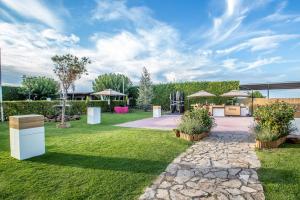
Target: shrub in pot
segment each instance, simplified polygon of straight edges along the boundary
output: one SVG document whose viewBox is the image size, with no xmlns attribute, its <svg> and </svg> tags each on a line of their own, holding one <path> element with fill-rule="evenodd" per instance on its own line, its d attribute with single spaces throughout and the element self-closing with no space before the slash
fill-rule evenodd
<svg viewBox="0 0 300 200">
<path fill-rule="evenodd" d="M 196 109 L 192 111 L 188 111 L 182 116 L 181 121 L 177 129 L 180 131 L 180 137 L 191 141 L 195 140 L 199 140 L 208 135 L 209 132 L 214 125 L 214 119 L 211 117 L 206 109 L 200 108 L 202 109 Z"/>
<path fill-rule="evenodd" d="M 255 124 L 254 131 L 256 135 L 256 148 L 272 148 L 277 147 L 284 142 L 285 142 L 286 136 L 295 130 L 294 126 L 292 125 L 292 121 L 294 118 L 295 108 L 291 105 L 287 103 L 283 102 L 275 102 L 275 103 L 262 106 L 257 108 L 254 114 Z"/>
</svg>

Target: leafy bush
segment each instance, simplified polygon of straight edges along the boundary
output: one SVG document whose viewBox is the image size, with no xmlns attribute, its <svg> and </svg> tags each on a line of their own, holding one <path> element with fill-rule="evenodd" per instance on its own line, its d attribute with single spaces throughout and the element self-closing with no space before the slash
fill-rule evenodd
<svg viewBox="0 0 300 200">
<path fill-rule="evenodd" d="M 254 132 L 256 133 L 256 137 L 258 140 L 265 141 L 272 141 L 276 140 L 281 137 L 285 136 L 292 132 L 294 128 L 292 124 L 292 120 L 294 119 L 295 108 L 291 105 L 287 103 L 283 102 L 277 102 L 275 103 L 266 105 L 258 107 L 255 112 L 254 115 L 256 125 L 254 128 Z"/>
<path fill-rule="evenodd" d="M 48 115 L 53 115 L 57 114 L 55 108 L 52 106 L 58 105 L 61 103 L 58 101 L 4 101 L 3 103 L 4 113 L 5 119 L 8 119 L 8 117 L 13 115 L 32 114 L 40 114 L 45 116 Z M 69 103 L 71 105 L 69 109 L 67 109 L 67 114 L 73 115 L 76 114 L 86 114 L 87 107 L 90 106 L 94 106 L 101 107 L 101 111 L 104 112 L 109 112 L 110 108 L 107 102 L 107 101 L 94 100 L 86 102 L 87 101 L 68 101 L 68 105 Z M 126 102 L 122 101 L 112 101 L 111 104 L 111 109 L 115 106 L 124 106 Z"/>
<path fill-rule="evenodd" d="M 3 97 L 3 101 L 7 101 L 20 100 L 24 100 L 26 99 L 25 95 L 21 94 L 20 91 L 20 87 L 14 86 L 4 86 L 2 87 Z"/>
<path fill-rule="evenodd" d="M 190 111 L 185 112 L 181 119 L 181 123 L 179 124 L 178 129 L 179 130 L 184 133 L 189 134 L 200 134 L 204 132 L 209 132 L 214 125 L 215 125 L 214 120 L 209 114 L 207 110 L 202 108 L 201 109 L 197 109 Z"/>
</svg>

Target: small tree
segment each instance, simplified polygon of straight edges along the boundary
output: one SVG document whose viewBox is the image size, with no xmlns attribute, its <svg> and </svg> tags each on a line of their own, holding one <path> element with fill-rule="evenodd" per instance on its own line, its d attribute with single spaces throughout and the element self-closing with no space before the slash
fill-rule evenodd
<svg viewBox="0 0 300 200">
<path fill-rule="evenodd" d="M 60 81 L 63 96 L 62 100 L 63 100 L 62 110 L 61 121 L 60 127 L 67 127 L 66 123 L 65 122 L 65 115 L 66 105 L 67 93 L 71 85 L 78 79 L 80 79 L 82 74 L 87 74 L 86 65 L 91 63 L 90 59 L 86 57 L 79 58 L 75 56 L 70 54 L 65 54 L 67 55 L 56 55 L 51 58 L 54 63 L 54 72 L 57 76 Z"/>
<path fill-rule="evenodd" d="M 138 92 L 139 95 L 137 101 L 138 106 L 139 106 L 145 110 L 145 111 L 148 110 L 151 104 L 153 96 L 153 91 L 151 79 L 150 74 L 144 66 L 143 68 L 142 75 L 140 81 Z"/>
</svg>

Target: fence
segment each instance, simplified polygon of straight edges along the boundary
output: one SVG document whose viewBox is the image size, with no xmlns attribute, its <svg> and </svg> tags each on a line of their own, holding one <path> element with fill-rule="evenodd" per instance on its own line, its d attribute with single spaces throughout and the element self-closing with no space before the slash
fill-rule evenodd
<svg viewBox="0 0 300 200">
<path fill-rule="evenodd" d="M 300 118 L 300 98 L 269 98 L 271 99 L 263 98 L 254 98 L 253 101 L 253 110 L 255 111 L 256 108 L 261 105 L 264 105 L 276 102 L 277 101 L 281 102 L 285 102 L 295 106 L 296 107 L 296 111 L 295 116 L 296 118 Z M 242 99 L 241 102 L 242 103 L 248 106 L 252 111 L 252 99 L 250 98 L 246 98 L 248 99 Z"/>
</svg>

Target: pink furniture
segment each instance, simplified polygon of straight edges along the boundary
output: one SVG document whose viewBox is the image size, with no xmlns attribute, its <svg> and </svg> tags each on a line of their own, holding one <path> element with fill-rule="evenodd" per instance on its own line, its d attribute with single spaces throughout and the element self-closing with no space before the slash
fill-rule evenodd
<svg viewBox="0 0 300 200">
<path fill-rule="evenodd" d="M 128 106 L 123 107 L 119 106 L 115 106 L 114 108 L 114 112 L 117 113 L 128 113 Z"/>
</svg>

